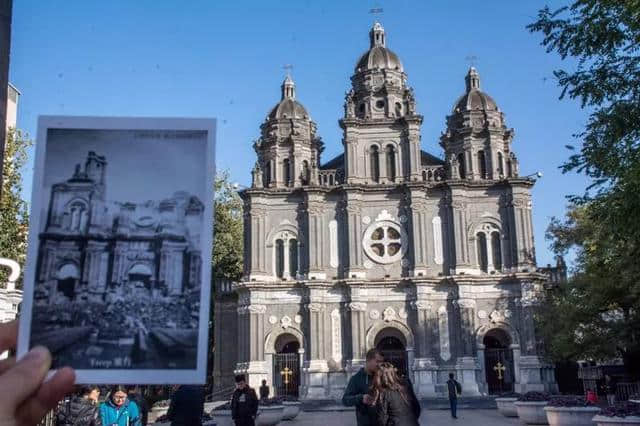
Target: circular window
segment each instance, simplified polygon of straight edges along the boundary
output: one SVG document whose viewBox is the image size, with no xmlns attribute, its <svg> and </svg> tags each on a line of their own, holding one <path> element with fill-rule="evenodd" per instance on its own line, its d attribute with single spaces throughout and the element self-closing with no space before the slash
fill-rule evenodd
<svg viewBox="0 0 640 426">
<path fill-rule="evenodd" d="M 407 242 L 406 233 L 400 225 L 390 220 L 378 221 L 370 225 L 365 232 L 363 240 L 363 247 L 367 255 L 374 261 L 378 263 L 387 264 L 396 262 L 401 259 L 406 250 Z"/>
<path fill-rule="evenodd" d="M 384 100 L 377 100 L 375 104 L 375 105 L 377 109 L 381 109 L 384 108 L 385 104 Z"/>
</svg>

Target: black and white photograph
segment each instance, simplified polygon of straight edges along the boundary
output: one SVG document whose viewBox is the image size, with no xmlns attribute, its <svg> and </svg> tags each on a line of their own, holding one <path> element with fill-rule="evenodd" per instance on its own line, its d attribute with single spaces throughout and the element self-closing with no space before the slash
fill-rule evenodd
<svg viewBox="0 0 640 426">
<path fill-rule="evenodd" d="M 21 321 L 20 352 L 41 344 L 53 353 L 53 369 L 70 366 L 77 370 L 78 382 L 106 383 L 125 382 L 129 376 L 139 383 L 203 383 L 205 379 L 207 334 L 210 292 L 215 126 L 215 119 L 156 119 L 72 117 L 40 117 L 25 286 L 25 301 Z"/>
</svg>

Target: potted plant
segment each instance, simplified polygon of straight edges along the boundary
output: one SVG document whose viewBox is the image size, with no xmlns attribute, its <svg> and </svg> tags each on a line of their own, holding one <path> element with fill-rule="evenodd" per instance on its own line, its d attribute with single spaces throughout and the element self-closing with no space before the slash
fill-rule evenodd
<svg viewBox="0 0 640 426">
<path fill-rule="evenodd" d="M 149 415 L 149 421 L 152 422 L 154 421 L 158 422 L 160 418 L 165 415 L 168 411 L 170 404 L 170 400 L 162 400 L 154 403 L 151 408 Z"/>
<path fill-rule="evenodd" d="M 231 403 L 227 401 L 227 403 L 220 405 L 216 407 L 211 411 L 211 415 L 217 426 L 234 426 L 234 422 L 232 418 L 231 407 Z"/>
<path fill-rule="evenodd" d="M 640 404 L 631 402 L 621 402 L 612 407 L 608 407 L 604 409 L 592 419 L 599 426 L 640 426 Z"/>
<path fill-rule="evenodd" d="M 546 413 L 547 419 L 550 426 L 591 426 L 593 423 L 593 416 L 598 413 L 600 409 L 584 399 L 583 397 L 573 396 L 565 396 L 561 397 L 553 397 L 544 409 Z"/>
<path fill-rule="evenodd" d="M 514 404 L 518 399 L 522 395 L 515 392 L 507 392 L 509 393 L 504 393 L 495 399 L 498 410 L 503 416 L 508 417 L 518 417 L 517 410 Z"/>
<path fill-rule="evenodd" d="M 282 399 L 282 403 L 284 407 L 283 417 L 282 420 L 293 420 L 299 413 L 301 409 L 301 403 L 296 397 L 292 396 L 284 396 Z"/>
<path fill-rule="evenodd" d="M 518 416 L 525 424 L 534 425 L 544 425 L 548 424 L 546 413 L 543 408 L 548 404 L 550 398 L 547 393 L 531 391 L 533 392 L 528 392 L 521 396 L 514 404 L 516 407 Z"/>
<path fill-rule="evenodd" d="M 255 422 L 256 426 L 273 426 L 278 424 L 283 419 L 284 406 L 280 398 L 264 398 L 259 401 L 258 414 Z"/>
</svg>

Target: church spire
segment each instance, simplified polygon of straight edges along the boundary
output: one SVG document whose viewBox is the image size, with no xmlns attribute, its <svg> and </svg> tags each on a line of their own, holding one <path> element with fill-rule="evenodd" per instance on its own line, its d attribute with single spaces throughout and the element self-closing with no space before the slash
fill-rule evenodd
<svg viewBox="0 0 640 426">
<path fill-rule="evenodd" d="M 282 90 L 282 100 L 287 99 L 295 100 L 295 84 L 292 79 L 290 75 L 287 75 L 281 86 Z"/>
<path fill-rule="evenodd" d="M 380 23 L 376 21 L 370 31 L 370 48 L 377 46 L 385 47 L 386 43 L 385 37 L 385 32 L 383 27 Z"/>
<path fill-rule="evenodd" d="M 469 70 L 467 76 L 465 77 L 466 87 L 466 92 L 468 93 L 473 90 L 480 90 L 480 78 L 478 73 L 476 69 L 472 66 Z"/>
</svg>

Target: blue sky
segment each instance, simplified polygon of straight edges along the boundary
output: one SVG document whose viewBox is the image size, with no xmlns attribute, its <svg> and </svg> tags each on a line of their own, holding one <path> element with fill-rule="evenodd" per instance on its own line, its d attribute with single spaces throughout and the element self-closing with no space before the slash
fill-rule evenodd
<svg viewBox="0 0 640 426">
<path fill-rule="evenodd" d="M 559 91 L 552 77 L 552 69 L 573 66 L 539 47 L 540 36 L 528 33 L 525 28 L 545 3 L 531 0 L 451 1 L 386 0 L 314 1 L 113 0 L 107 1 L 65 0 L 21 0 L 14 3 L 10 80 L 22 92 L 17 125 L 35 137 L 37 116 L 43 114 L 195 117 L 218 117 L 217 167 L 230 169 L 233 181 L 248 185 L 255 156 L 251 143 L 259 134 L 259 126 L 272 106 L 279 100 L 284 64 L 292 64 L 298 98 L 311 114 L 326 145 L 323 161 L 327 161 L 342 150 L 341 133 L 337 123 L 343 112 L 343 101 L 356 60 L 368 48 L 368 31 L 374 19 L 368 9 L 381 6 L 385 12 L 379 17 L 387 33 L 387 46 L 399 55 L 416 95 L 418 111 L 426 117 L 422 128 L 423 149 L 441 156 L 438 140 L 455 100 L 462 94 L 469 56 L 475 56 L 483 90 L 490 94 L 506 114 L 507 125 L 515 129 L 514 149 L 520 160 L 521 174 L 544 172 L 534 190 L 534 224 L 538 262 L 541 266 L 553 261 L 543 234 L 551 216 L 563 216 L 567 194 L 582 193 L 588 181 L 582 176 L 561 174 L 557 167 L 570 155 L 564 146 L 575 142 L 572 136 L 584 126 L 587 116 L 575 101 L 558 100 Z M 25 194 L 31 193 L 32 160 L 25 173 Z M 564 4 L 558 1 L 549 1 L 551 8 Z"/>
</svg>

